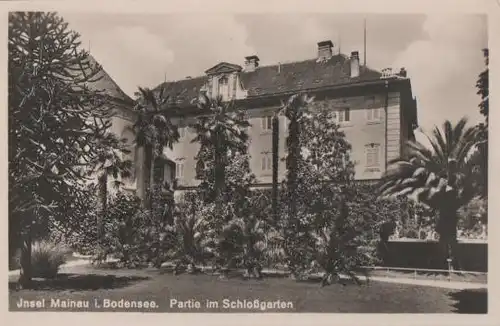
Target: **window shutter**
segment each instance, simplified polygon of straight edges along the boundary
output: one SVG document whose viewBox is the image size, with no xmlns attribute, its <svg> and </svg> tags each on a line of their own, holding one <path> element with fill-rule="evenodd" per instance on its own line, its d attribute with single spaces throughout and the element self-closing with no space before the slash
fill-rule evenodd
<svg viewBox="0 0 500 326">
<path fill-rule="evenodd" d="M 348 122 L 349 120 L 350 122 L 350 109 L 348 108 L 346 108 L 344 112 L 345 114 L 344 121 Z"/>
</svg>

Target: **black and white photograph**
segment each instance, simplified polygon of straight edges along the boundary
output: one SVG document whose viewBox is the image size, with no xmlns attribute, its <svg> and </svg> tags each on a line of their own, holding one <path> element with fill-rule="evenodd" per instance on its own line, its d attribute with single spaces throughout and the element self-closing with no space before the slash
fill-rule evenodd
<svg viewBox="0 0 500 326">
<path fill-rule="evenodd" d="M 8 11 L 7 115 L 8 134 L 8 310 L 12 312 L 229 313 L 474 314 L 488 314 L 488 170 L 489 70 L 488 15 L 475 13 L 265 12 L 104 12 L 98 11 Z"/>
</svg>

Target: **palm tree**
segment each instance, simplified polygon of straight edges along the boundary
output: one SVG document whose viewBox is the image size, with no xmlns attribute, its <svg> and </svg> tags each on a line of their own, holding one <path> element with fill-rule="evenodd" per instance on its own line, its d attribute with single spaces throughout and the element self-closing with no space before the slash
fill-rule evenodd
<svg viewBox="0 0 500 326">
<path fill-rule="evenodd" d="M 157 158 L 162 155 L 165 145 L 172 149 L 174 143 L 178 141 L 180 136 L 177 127 L 171 123 L 171 117 L 176 114 L 176 110 L 170 106 L 170 96 L 165 94 L 165 88 L 161 88 L 158 92 L 147 88 L 139 88 L 137 104 L 135 109 L 138 113 L 138 118 L 134 125 L 137 146 L 144 148 L 145 152 L 144 166 L 146 167 L 147 174 L 143 172 L 144 179 L 148 175 L 145 188 L 150 192 L 146 197 L 144 193 L 139 194 L 141 198 L 147 198 L 146 203 L 146 207 L 152 208 L 152 195 L 154 187 L 154 169 Z"/>
<path fill-rule="evenodd" d="M 413 141 L 408 143 L 408 152 L 406 156 L 389 162 L 389 167 L 382 179 L 380 190 L 382 196 L 401 195 L 416 195 L 419 201 L 434 209 L 438 212 L 438 219 L 436 225 L 436 231 L 439 235 L 443 255 L 453 260 L 456 267 L 459 263 L 454 257 L 457 239 L 458 208 L 469 202 L 475 195 L 477 190 L 472 183 L 473 174 L 470 167 L 470 155 L 476 143 L 477 137 L 477 128 L 466 127 L 467 119 L 463 117 L 454 127 L 450 121 L 445 121 L 441 129 L 435 127 L 430 135 L 426 135 L 431 147 L 430 149 L 421 143 Z"/>
<path fill-rule="evenodd" d="M 204 94 L 200 94 L 198 101 L 198 106 L 201 111 L 201 115 L 193 126 L 197 135 L 192 141 L 200 144 L 200 153 L 204 153 L 212 157 L 214 161 L 213 172 L 214 183 L 213 188 L 214 192 L 213 197 L 216 203 L 217 216 L 220 216 L 222 204 L 224 200 L 223 196 L 225 185 L 225 169 L 228 163 L 228 155 L 229 151 L 242 152 L 246 150 L 246 144 L 248 139 L 248 135 L 245 131 L 249 124 L 244 118 L 242 112 L 235 109 L 233 101 L 223 102 L 222 97 L 210 98 Z M 206 162 L 202 162 L 205 158 L 198 155 L 199 162 L 198 166 L 204 166 Z"/>
<path fill-rule="evenodd" d="M 128 154 L 129 150 L 125 148 L 124 143 L 125 145 L 126 139 L 119 142 L 116 138 L 112 137 L 111 140 L 113 143 L 112 150 L 100 153 L 98 159 L 98 163 L 96 167 L 99 174 L 97 177 L 98 184 L 99 211 L 97 215 L 98 239 L 101 240 L 103 236 L 103 219 L 107 211 L 108 185 L 108 181 L 110 176 L 114 178 L 113 184 L 115 188 L 119 188 L 122 185 L 121 178 L 127 178 L 131 176 L 132 161 L 128 160 L 123 160 L 121 156 L 123 154 Z"/>
<path fill-rule="evenodd" d="M 287 171 L 288 204 L 289 210 L 289 218 L 293 223 L 297 218 L 297 204 L 298 170 L 301 153 L 300 137 L 301 133 L 300 123 L 307 107 L 313 100 L 313 98 L 303 93 L 293 95 L 283 104 L 282 111 L 289 120 L 288 136 L 286 140 L 287 143 L 288 153 L 286 161 Z"/>
</svg>

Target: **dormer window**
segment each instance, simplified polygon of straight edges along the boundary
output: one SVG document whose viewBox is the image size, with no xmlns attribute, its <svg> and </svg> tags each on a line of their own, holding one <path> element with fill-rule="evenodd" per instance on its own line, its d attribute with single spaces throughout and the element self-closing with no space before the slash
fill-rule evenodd
<svg viewBox="0 0 500 326">
<path fill-rule="evenodd" d="M 218 95 L 222 97 L 225 100 L 229 98 L 229 85 L 227 76 L 223 76 L 219 78 L 218 83 Z"/>
</svg>

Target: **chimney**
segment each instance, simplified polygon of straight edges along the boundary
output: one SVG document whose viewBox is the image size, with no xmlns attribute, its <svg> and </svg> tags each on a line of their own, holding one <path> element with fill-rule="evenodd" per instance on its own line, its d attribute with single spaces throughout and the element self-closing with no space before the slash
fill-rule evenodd
<svg viewBox="0 0 500 326">
<path fill-rule="evenodd" d="M 405 68 L 403 66 L 400 70 L 399 75 L 400 76 L 404 78 L 408 77 L 407 76 L 407 72 Z"/>
<path fill-rule="evenodd" d="M 318 47 L 318 60 L 327 60 L 331 58 L 332 57 L 332 53 L 333 43 L 329 40 L 325 41 L 322 41 L 317 43 Z"/>
<path fill-rule="evenodd" d="M 245 57 L 245 71 L 250 71 L 248 72 L 255 71 L 259 64 L 259 57 L 255 55 L 251 55 L 253 56 L 249 56 Z"/>
<path fill-rule="evenodd" d="M 357 51 L 353 51 L 352 53 L 351 51 L 350 66 L 350 77 L 353 78 L 359 77 L 360 73 L 360 67 L 359 52 Z"/>
</svg>

